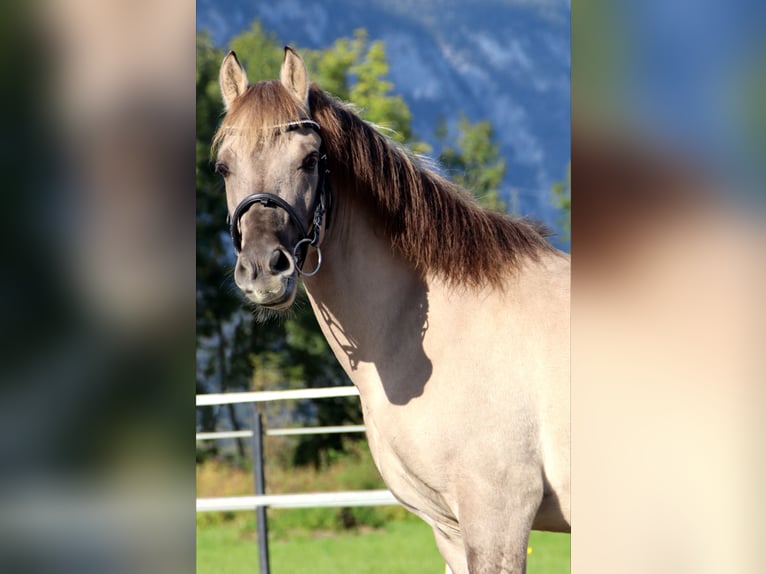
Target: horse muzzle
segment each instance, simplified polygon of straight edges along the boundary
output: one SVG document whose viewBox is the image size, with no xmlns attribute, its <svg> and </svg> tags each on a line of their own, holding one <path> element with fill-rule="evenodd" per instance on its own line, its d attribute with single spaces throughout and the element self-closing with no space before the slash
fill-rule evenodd
<svg viewBox="0 0 766 574">
<path fill-rule="evenodd" d="M 296 280 L 292 277 L 274 277 L 270 278 L 256 279 L 245 285 L 238 285 L 248 300 L 260 306 L 275 310 L 284 310 L 290 307 L 294 301 L 297 290 L 296 287 Z"/>
<path fill-rule="evenodd" d="M 238 287 L 249 300 L 257 305 L 277 310 L 283 310 L 289 307 L 293 302 L 296 294 L 297 278 L 297 269 L 291 255 L 285 249 L 278 247 L 263 262 L 257 258 L 241 253 L 238 259 L 234 275 L 235 281 Z"/>
</svg>

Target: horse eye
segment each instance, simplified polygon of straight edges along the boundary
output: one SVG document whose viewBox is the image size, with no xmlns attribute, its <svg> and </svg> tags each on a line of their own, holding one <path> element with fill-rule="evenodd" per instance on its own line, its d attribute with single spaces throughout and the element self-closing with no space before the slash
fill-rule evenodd
<svg viewBox="0 0 766 574">
<path fill-rule="evenodd" d="M 316 151 L 305 158 L 302 165 L 302 168 L 307 171 L 312 171 L 316 168 L 318 161 L 318 157 Z"/>
<path fill-rule="evenodd" d="M 229 169 L 227 165 L 225 163 L 221 162 L 216 162 L 214 170 L 216 174 L 218 174 L 225 178 L 229 175 Z"/>
</svg>

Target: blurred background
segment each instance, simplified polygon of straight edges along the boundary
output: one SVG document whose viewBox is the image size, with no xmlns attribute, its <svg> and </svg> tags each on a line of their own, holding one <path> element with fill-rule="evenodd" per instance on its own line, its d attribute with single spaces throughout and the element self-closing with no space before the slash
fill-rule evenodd
<svg viewBox="0 0 766 574">
<path fill-rule="evenodd" d="M 150 7 L 144 3 L 68 0 L 64 2 L 5 2 L 0 13 L 2 75 L 2 164 L 4 196 L 1 231 L 0 314 L 2 321 L 0 380 L 0 572 L 190 572 L 194 567 L 194 398 L 189 381 L 194 377 L 194 195 L 193 156 L 194 6 L 174 0 Z"/>
<path fill-rule="evenodd" d="M 766 65 L 766 11 L 762 2 L 608 2 L 583 0 L 574 3 L 572 18 L 572 170 L 573 192 L 572 231 L 572 433 L 573 507 L 572 570 L 586 572 L 761 572 L 764 566 L 757 542 L 762 539 L 763 485 L 764 325 L 764 121 Z"/>
</svg>

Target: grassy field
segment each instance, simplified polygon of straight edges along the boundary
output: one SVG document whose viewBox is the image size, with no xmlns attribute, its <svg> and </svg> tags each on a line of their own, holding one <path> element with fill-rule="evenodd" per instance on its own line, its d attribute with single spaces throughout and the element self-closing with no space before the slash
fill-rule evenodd
<svg viewBox="0 0 766 574">
<path fill-rule="evenodd" d="M 444 574 L 444 564 L 436 548 L 430 527 L 401 507 L 392 505 L 383 507 L 283 509 L 269 509 L 270 559 L 272 574 Z M 197 574 L 250 574 L 259 572 L 254 512 L 215 512 L 197 514 Z M 365 446 L 356 446 L 341 459 L 324 469 L 267 467 L 267 493 L 328 492 L 335 490 L 363 490 L 385 488 Z M 253 491 L 252 472 L 214 460 L 197 465 L 197 495 L 201 497 L 249 494 Z M 531 553 L 528 557 L 528 574 L 569 574 L 570 536 L 533 532 L 530 542 Z"/>
<path fill-rule="evenodd" d="M 362 529 L 350 532 L 294 535 L 287 538 L 274 537 L 270 540 L 271 568 L 274 574 L 444 574 L 444 564 L 435 546 L 430 528 L 419 520 L 407 519 L 392 522 L 379 529 Z M 197 574 L 251 574 L 258 571 L 257 545 L 251 522 L 234 521 L 217 524 L 200 525 L 197 530 Z M 528 574 L 568 574 L 570 570 L 569 556 L 570 540 L 569 535 L 561 535 L 533 532 L 530 543 L 531 553 L 528 558 Z"/>
</svg>

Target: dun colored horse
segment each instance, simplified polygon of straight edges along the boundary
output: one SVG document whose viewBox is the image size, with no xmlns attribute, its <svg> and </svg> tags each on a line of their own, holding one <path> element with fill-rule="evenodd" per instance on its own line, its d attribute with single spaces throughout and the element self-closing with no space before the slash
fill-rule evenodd
<svg viewBox="0 0 766 574">
<path fill-rule="evenodd" d="M 217 171 L 224 177 L 233 241 L 238 254 L 234 279 L 247 298 L 261 308 L 280 311 L 292 306 L 301 276 L 319 324 L 333 352 L 359 390 L 370 448 L 380 473 L 398 500 L 432 526 L 438 547 L 454 574 L 524 573 L 530 529 L 569 532 L 569 258 L 546 242 L 542 227 L 481 209 L 464 190 L 437 174 L 358 117 L 352 109 L 310 83 L 300 56 L 287 47 L 279 80 L 250 84 L 233 51 L 222 62 L 220 81 L 226 114 L 214 139 Z"/>
</svg>

